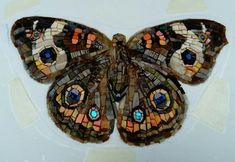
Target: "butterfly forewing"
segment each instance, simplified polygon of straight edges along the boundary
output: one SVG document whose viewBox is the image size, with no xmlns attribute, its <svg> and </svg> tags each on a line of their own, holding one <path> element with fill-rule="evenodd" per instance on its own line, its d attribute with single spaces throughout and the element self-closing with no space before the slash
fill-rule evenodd
<svg viewBox="0 0 235 162">
<path fill-rule="evenodd" d="M 145 29 L 135 34 L 128 42 L 129 53 L 131 57 L 143 60 L 161 67 L 163 69 L 185 83 L 194 84 L 203 82 L 207 79 L 215 63 L 216 58 L 220 51 L 227 43 L 225 32 L 225 28 L 223 25 L 213 21 L 207 20 L 188 19 L 184 20 L 175 21 L 157 26 Z"/>
<path fill-rule="evenodd" d="M 109 49 L 111 41 L 108 38 L 98 31 L 80 24 L 61 19 L 52 18 L 44 17 L 27 17 L 16 21 L 12 28 L 11 34 L 12 40 L 14 44 L 18 49 L 22 60 L 25 66 L 31 77 L 40 82 L 48 82 L 53 81 L 55 77 L 63 73 L 63 69 L 72 63 L 77 62 L 86 62 L 93 59 L 98 55 Z"/>
</svg>

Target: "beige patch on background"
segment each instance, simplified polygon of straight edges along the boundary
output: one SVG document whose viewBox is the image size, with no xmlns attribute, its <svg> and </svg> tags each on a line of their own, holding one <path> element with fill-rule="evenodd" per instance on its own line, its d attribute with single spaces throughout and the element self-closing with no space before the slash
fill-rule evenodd
<svg viewBox="0 0 235 162">
<path fill-rule="evenodd" d="M 7 4 L 5 8 L 5 10 L 4 17 L 7 18 L 8 18 L 14 15 L 18 12 L 25 10 L 40 4 L 40 0 L 13 0 Z"/>
<path fill-rule="evenodd" d="M 136 161 L 135 158 L 136 155 L 134 150 L 133 149 L 123 148 L 94 148 L 89 150 L 88 149 L 88 153 L 85 162 L 134 162 Z"/>
<path fill-rule="evenodd" d="M 1 68 L 0 73 L 1 74 L 0 81 L 0 85 L 4 85 L 7 84 L 8 81 L 12 78 L 13 74 L 13 73 L 12 69 L 11 69 L 7 59 L 5 55 L 5 51 L 4 53 L 1 49 L 0 51 L 1 56 L 0 63 L 0 70 Z"/>
<path fill-rule="evenodd" d="M 204 0 L 170 0 L 168 5 L 167 12 L 167 13 L 171 14 L 172 13 L 177 13 L 194 12 L 206 10 L 206 8 L 207 8 Z"/>
<path fill-rule="evenodd" d="M 15 79 L 9 82 L 10 97 L 11 101 L 11 105 L 17 119 L 17 120 L 22 128 L 24 128 L 33 122 L 38 116 L 38 112 L 36 108 L 29 97 L 20 79 L 18 78 Z"/>
<path fill-rule="evenodd" d="M 220 131 L 220 132 L 224 131 L 225 125 L 228 118 L 229 112 L 229 105 L 230 99 L 229 84 L 228 82 L 218 77 L 215 77 L 209 84 L 207 88 L 201 97 L 197 106 L 193 112 L 192 115 L 201 121 L 205 123 L 214 129 Z"/>
</svg>

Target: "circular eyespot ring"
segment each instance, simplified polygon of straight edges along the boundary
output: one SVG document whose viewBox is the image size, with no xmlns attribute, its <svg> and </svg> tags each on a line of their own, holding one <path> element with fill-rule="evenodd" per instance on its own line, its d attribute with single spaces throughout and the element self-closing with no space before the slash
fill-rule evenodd
<svg viewBox="0 0 235 162">
<path fill-rule="evenodd" d="M 146 116 L 144 109 L 140 107 L 137 107 L 133 109 L 132 112 L 132 118 L 133 118 L 135 122 L 140 123 L 141 123 L 145 120 Z"/>
<path fill-rule="evenodd" d="M 40 38 L 41 32 L 40 32 L 36 30 L 32 33 L 31 39 L 33 39 L 35 41 Z"/>
<path fill-rule="evenodd" d="M 100 117 L 100 113 L 97 107 L 95 105 L 91 107 L 88 112 L 88 116 L 91 121 L 97 121 Z"/>
<path fill-rule="evenodd" d="M 172 99 L 171 94 L 170 94 L 168 89 L 164 87 L 158 86 L 160 87 L 158 87 L 152 91 L 150 93 L 149 97 L 152 104 L 156 109 L 156 110 L 161 112 L 162 111 L 168 110 L 168 108 L 170 108 L 173 102 Z"/>
<path fill-rule="evenodd" d="M 181 53 L 181 56 L 183 61 L 185 65 L 193 65 L 195 63 L 196 59 L 196 54 L 193 52 L 187 49 L 185 51 Z"/>
<path fill-rule="evenodd" d="M 74 108 L 78 106 L 79 105 L 84 102 L 85 98 L 85 90 L 78 84 L 74 84 L 69 86 L 68 86 L 64 93 L 64 103 L 66 106 L 67 107 Z"/>
<path fill-rule="evenodd" d="M 51 65 L 55 63 L 57 59 L 58 54 L 57 53 L 53 47 L 48 47 L 50 48 L 46 48 L 41 51 L 40 52 L 39 54 L 40 60 L 43 64 L 47 65 Z"/>
<path fill-rule="evenodd" d="M 201 34 L 198 36 L 199 40 L 203 43 L 207 40 L 208 36 L 204 33 L 202 34 Z"/>
</svg>

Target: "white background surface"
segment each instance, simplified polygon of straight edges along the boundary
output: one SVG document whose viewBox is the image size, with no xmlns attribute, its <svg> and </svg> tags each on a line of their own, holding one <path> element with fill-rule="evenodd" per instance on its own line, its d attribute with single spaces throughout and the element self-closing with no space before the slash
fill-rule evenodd
<svg viewBox="0 0 235 162">
<path fill-rule="evenodd" d="M 178 161 L 176 162 L 201 161 L 210 162 L 219 161 L 234 162 L 235 138 L 235 109 L 231 106 L 235 105 L 234 97 L 234 59 L 235 47 L 234 43 L 235 33 L 235 18 L 234 1 L 230 0 L 205 0 L 206 10 L 191 13 L 167 14 L 167 8 L 170 0 L 104 0 L 96 1 L 68 0 L 59 2 L 59 0 L 41 0 L 40 5 L 35 6 L 17 13 L 10 17 L 4 17 L 4 10 L 12 1 L 0 0 L 1 21 L 0 32 L 0 119 L 1 134 L 0 135 L 0 161 L 13 162 L 81 162 L 86 160 L 90 148 L 100 149 L 109 148 L 126 148 L 135 152 L 137 162 L 158 162 Z M 113 34 L 120 32 L 129 37 L 136 32 L 146 27 L 178 19 L 189 18 L 201 18 L 212 19 L 221 23 L 227 27 L 227 36 L 229 43 L 222 51 L 217 60 L 216 65 L 208 81 L 198 86 L 193 86 L 183 85 L 189 100 L 189 108 L 187 117 L 181 130 L 173 137 L 160 144 L 155 144 L 148 147 L 131 147 L 122 142 L 116 130 L 116 128 L 109 141 L 102 144 L 82 144 L 71 139 L 57 129 L 47 114 L 46 101 L 46 96 L 49 85 L 39 84 L 29 77 L 24 69 L 17 50 L 13 46 L 10 40 L 9 32 L 14 21 L 25 16 L 47 16 L 64 18 L 96 28 L 111 38 Z M 200 95 L 204 92 L 210 81 L 217 77 L 222 77 L 230 86 L 230 93 L 226 95 L 231 97 L 229 115 L 226 121 L 225 130 L 222 132 L 212 128 L 191 115 L 197 104 L 200 100 Z M 21 128 L 14 112 L 10 99 L 8 82 L 16 77 L 20 77 L 34 105 L 38 112 L 38 118 L 25 128 Z"/>
</svg>

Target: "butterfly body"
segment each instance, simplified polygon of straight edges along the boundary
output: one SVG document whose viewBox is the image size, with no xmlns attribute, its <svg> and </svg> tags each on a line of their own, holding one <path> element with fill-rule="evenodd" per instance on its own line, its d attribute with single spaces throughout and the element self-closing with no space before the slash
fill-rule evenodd
<svg viewBox="0 0 235 162">
<path fill-rule="evenodd" d="M 108 140 L 115 126 L 115 119 L 121 137 L 126 143 L 141 146 L 158 143 L 175 134 L 181 127 L 187 111 L 186 95 L 177 79 L 187 84 L 196 84 L 205 81 L 214 65 L 216 57 L 222 48 L 227 42 L 225 35 L 225 27 L 217 22 L 206 20 L 195 20 L 191 19 L 175 21 L 144 29 L 133 36 L 127 41 L 125 36 L 121 34 L 114 34 L 112 41 L 100 32 L 92 28 L 66 20 L 46 17 L 30 17 L 20 19 L 13 25 L 11 34 L 13 42 L 18 49 L 27 71 L 36 80 L 43 83 L 53 82 L 48 91 L 47 98 L 49 114 L 57 126 L 73 138 L 82 142 L 94 142 L 99 143 Z"/>
</svg>

